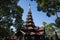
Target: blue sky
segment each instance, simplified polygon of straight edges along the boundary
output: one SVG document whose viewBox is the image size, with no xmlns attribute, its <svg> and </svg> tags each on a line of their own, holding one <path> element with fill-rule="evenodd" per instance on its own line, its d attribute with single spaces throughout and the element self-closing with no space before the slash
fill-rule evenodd
<svg viewBox="0 0 60 40">
<path fill-rule="evenodd" d="M 29 12 L 29 2 L 30 2 L 32 15 L 33 16 L 33 20 L 36 26 L 41 26 L 39 27 L 43 26 L 42 22 L 45 22 L 50 23 L 55 21 L 56 17 L 55 16 L 47 17 L 45 13 L 41 11 L 39 13 L 37 10 L 37 3 L 35 1 L 31 2 L 28 0 L 27 1 L 25 0 L 20 0 L 18 4 L 20 6 L 24 9 L 24 12 L 22 18 L 25 22 L 26 21 L 28 10 Z M 60 15 L 60 13 L 57 14 Z"/>
</svg>

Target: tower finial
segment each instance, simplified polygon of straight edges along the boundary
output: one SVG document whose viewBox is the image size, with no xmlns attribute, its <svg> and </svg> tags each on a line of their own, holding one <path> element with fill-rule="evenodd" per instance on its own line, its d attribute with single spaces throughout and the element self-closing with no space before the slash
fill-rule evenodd
<svg viewBox="0 0 60 40">
<path fill-rule="evenodd" d="M 29 2 L 29 6 L 30 8 L 30 4 Z"/>
<path fill-rule="evenodd" d="M 29 2 L 29 10 L 31 10 L 31 6 Z"/>
</svg>

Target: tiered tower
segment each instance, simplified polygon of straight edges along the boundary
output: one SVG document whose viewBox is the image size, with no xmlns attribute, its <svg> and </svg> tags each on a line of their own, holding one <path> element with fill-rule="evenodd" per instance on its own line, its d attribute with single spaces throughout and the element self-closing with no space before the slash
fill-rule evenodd
<svg viewBox="0 0 60 40">
<path fill-rule="evenodd" d="M 29 11 L 27 16 L 26 21 L 24 24 L 24 25 L 20 31 L 23 36 L 24 34 L 25 39 L 28 40 L 45 40 L 45 31 L 44 27 L 38 27 L 34 25 L 36 24 L 34 24 L 31 11 L 30 4 L 29 5 Z M 16 34 L 21 36 L 18 32 Z"/>
<path fill-rule="evenodd" d="M 27 16 L 26 21 L 25 27 L 28 29 L 32 29 L 36 26 L 35 25 L 33 21 L 31 10 L 30 5 L 29 3 L 29 11 Z"/>
</svg>

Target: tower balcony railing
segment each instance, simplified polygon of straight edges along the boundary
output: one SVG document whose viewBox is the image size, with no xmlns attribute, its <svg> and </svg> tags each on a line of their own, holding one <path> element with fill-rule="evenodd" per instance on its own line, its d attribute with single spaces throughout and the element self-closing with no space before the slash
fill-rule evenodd
<svg viewBox="0 0 60 40">
<path fill-rule="evenodd" d="M 31 18 L 26 18 L 28 22 L 28 20 L 34 20 Z"/>
</svg>

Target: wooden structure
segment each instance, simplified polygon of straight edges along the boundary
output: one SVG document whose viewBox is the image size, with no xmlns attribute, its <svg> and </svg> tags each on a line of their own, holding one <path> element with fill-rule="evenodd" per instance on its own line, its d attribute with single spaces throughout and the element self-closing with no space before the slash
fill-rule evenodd
<svg viewBox="0 0 60 40">
<path fill-rule="evenodd" d="M 33 21 L 31 10 L 29 7 L 29 11 L 27 16 L 25 26 L 24 24 L 23 28 L 19 31 L 23 33 L 22 34 L 19 35 L 21 36 L 23 34 L 24 36 L 24 40 L 44 40 L 45 38 L 45 31 L 44 27 L 39 27 L 35 26 L 34 22 Z M 17 32 L 17 34 L 18 34 L 18 33 Z"/>
</svg>

